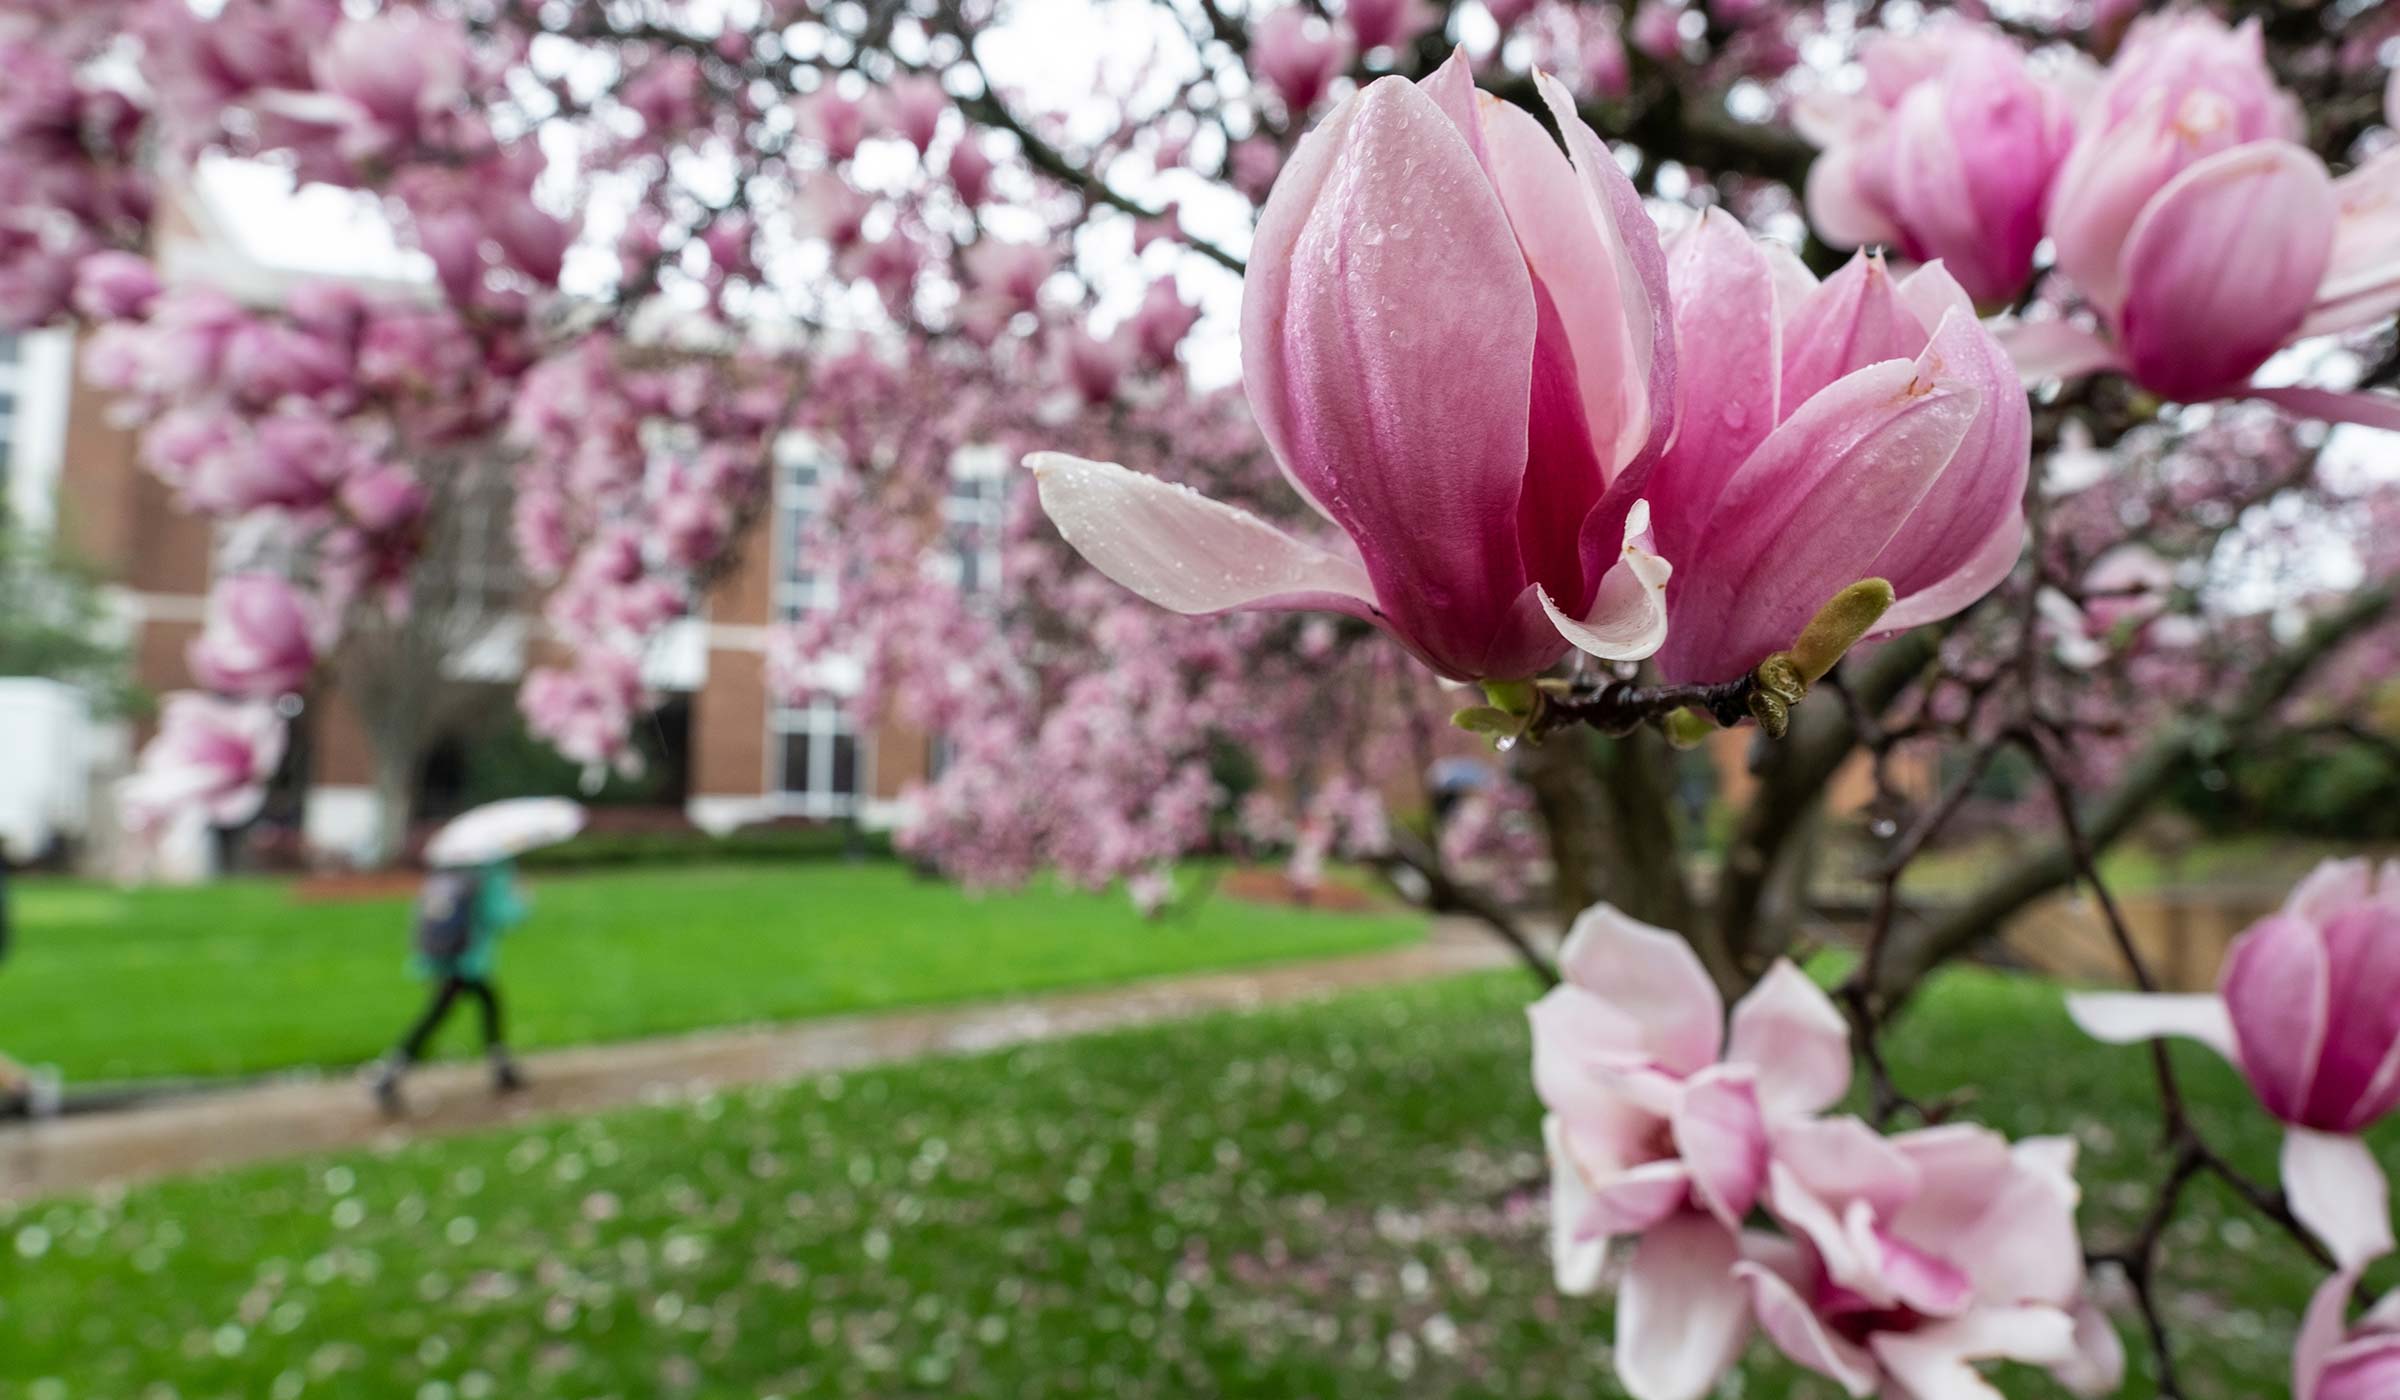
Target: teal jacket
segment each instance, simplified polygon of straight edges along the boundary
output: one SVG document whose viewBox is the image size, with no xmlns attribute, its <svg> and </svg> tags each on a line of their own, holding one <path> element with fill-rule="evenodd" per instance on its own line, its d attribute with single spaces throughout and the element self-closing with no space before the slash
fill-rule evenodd
<svg viewBox="0 0 2400 1400">
<path fill-rule="evenodd" d="M 423 978 L 459 976 L 471 980 L 488 980 L 494 968 L 498 941 L 506 932 L 524 921 L 530 908 L 517 885 L 509 862 L 491 862 L 478 870 L 468 945 L 456 958 L 438 964 L 419 953 L 411 958 L 411 970 Z"/>
</svg>

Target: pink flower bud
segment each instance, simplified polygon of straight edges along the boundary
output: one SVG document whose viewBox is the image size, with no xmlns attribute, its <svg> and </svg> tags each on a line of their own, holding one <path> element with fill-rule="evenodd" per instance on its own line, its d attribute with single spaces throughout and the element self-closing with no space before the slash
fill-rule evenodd
<svg viewBox="0 0 2400 1400">
<path fill-rule="evenodd" d="M 1281 99 L 1287 112 L 1296 120 L 1322 100 L 1347 61 L 1342 42 L 1325 23 L 1294 4 L 1273 11 L 1254 24 L 1251 37 L 1250 60 L 1254 74 Z"/>
<path fill-rule="evenodd" d="M 1642 0 L 1635 13 L 1630 30 L 1630 37 L 1633 48 L 1662 63 L 1674 62 L 1679 56 L 1682 42 L 1680 29 L 1682 9 L 1666 0 Z"/>
<path fill-rule="evenodd" d="M 382 463 L 360 470 L 343 483 L 339 496 L 343 509 L 359 527 L 371 533 L 384 534 L 398 530 L 421 517 L 426 505 L 425 490 L 412 471 L 395 463 Z"/>
<path fill-rule="evenodd" d="M 1182 299 L 1172 278 L 1161 278 L 1150 285 L 1130 325 L 1136 351 L 1142 363 L 1153 370 L 1163 370 L 1175 362 L 1180 344 L 1201 315 L 1199 307 Z"/>
<path fill-rule="evenodd" d="M 86 317 L 101 321 L 131 319 L 146 315 L 161 288 L 157 275 L 147 260 L 133 253 L 110 250 L 87 256 L 76 266 L 75 311 Z"/>
<path fill-rule="evenodd" d="M 224 694 L 266 700 L 304 689 L 313 672 L 326 629 L 319 609 L 279 575 L 254 571 L 219 579 L 211 588 L 206 623 L 186 654 L 193 676 L 205 687 Z"/>
<path fill-rule="evenodd" d="M 961 138 L 950 154 L 947 169 L 948 176 L 961 201 L 971 207 L 981 205 L 986 198 L 994 165 L 970 128 Z"/>
<path fill-rule="evenodd" d="M 1353 47 L 1360 53 L 1387 46 L 1397 47 L 1409 44 L 1439 21 L 1440 15 L 1424 0 L 1349 0 L 1342 12 L 1342 21 L 1349 30 Z"/>
<path fill-rule="evenodd" d="M 892 126 L 922 154 L 929 149 L 938 133 L 941 120 L 952 104 L 939 79 L 925 74 L 901 78 L 884 91 L 887 116 Z"/>
<path fill-rule="evenodd" d="M 2071 100 L 2061 87 L 2033 76 L 2022 53 L 2006 37 L 1980 26 L 1953 23 L 1903 41 L 1885 41 L 1867 49 L 1870 97 L 1858 100 L 1810 175 L 1807 191 L 1811 219 L 1828 238 L 1849 246 L 1886 241 L 1916 261 L 1939 259 L 1978 302 L 2011 300 L 2029 279 L 2052 182 L 2072 140 Z"/>
<path fill-rule="evenodd" d="M 836 162 L 848 159 L 855 154 L 866 132 L 867 116 L 863 104 L 829 85 L 794 102 L 803 130 L 824 146 L 828 160 Z"/>
</svg>

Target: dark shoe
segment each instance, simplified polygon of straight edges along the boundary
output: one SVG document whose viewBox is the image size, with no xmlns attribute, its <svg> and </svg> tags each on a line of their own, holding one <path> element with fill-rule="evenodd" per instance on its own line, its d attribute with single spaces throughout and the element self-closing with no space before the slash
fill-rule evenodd
<svg viewBox="0 0 2400 1400">
<path fill-rule="evenodd" d="M 397 1062 L 387 1059 L 379 1064 L 370 1081 L 371 1091 L 376 1105 L 386 1116 L 395 1117 L 401 1116 L 405 1108 L 400 1092 L 401 1067 Z"/>
<path fill-rule="evenodd" d="M 491 1057 L 493 1081 L 495 1092 L 506 1094 L 518 1091 L 525 1087 L 525 1080 L 511 1057 L 504 1052 L 495 1052 Z"/>
</svg>

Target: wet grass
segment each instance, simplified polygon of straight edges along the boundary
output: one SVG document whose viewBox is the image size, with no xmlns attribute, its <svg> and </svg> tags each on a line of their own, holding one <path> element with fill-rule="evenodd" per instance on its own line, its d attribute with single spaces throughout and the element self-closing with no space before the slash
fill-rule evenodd
<svg viewBox="0 0 2400 1400">
<path fill-rule="evenodd" d="M 1120 892 L 1082 893 L 1049 886 L 978 896 L 881 862 L 643 868 L 533 879 L 534 916 L 506 940 L 499 963 L 512 1040 L 522 1049 L 612 1040 L 716 1026 L 964 1000 L 1390 947 L 1421 936 L 1423 920 L 1407 913 L 1335 914 L 1209 897 L 1145 922 Z M 415 1014 L 427 989 L 404 972 L 412 922 L 405 898 L 300 903 L 285 883 L 243 879 L 195 889 L 130 890 L 25 880 L 16 884 L 14 949 L 0 968 L 0 1050 L 28 1063 L 59 1065 L 71 1081 L 356 1065 L 382 1052 Z M 446 1027 L 444 1046 L 472 1052 L 472 1016 Z"/>
<path fill-rule="evenodd" d="M 0 1210 L 0 1393 L 45 1400 L 169 1393 L 182 1397 L 941 1396 L 1612 1397 L 1605 1309 L 1552 1294 L 1539 1201 L 1513 1189 L 1538 1171 L 1520 977 L 1502 973 L 1347 996 L 1336 1001 L 841 1075 L 670 1105 Z M 2080 1042 L 2043 983 L 1963 972 L 1937 982 L 1893 1045 L 1907 1087 L 1932 1095 L 1974 1086 L 1969 1113 L 2013 1134 L 2070 1132 L 2083 1142 L 2087 1216 L 2104 1242 L 2139 1215 L 2159 1164 L 2144 1055 Z M 2316 1278 L 2297 1252 L 2204 1188 L 2170 1238 L 2167 1287 L 2184 1330 L 2187 1393 L 2199 1400 L 2283 1394 L 2291 1328 Z M 2200 1120 L 2239 1157 L 2268 1172 L 2277 1136 L 2224 1067 L 2190 1055 L 2188 1086 Z M 1755 1353 L 1733 1396 L 1833 1400 L 1834 1388 Z M 2047 1379 L 2021 1370 L 1997 1378 L 2011 1400 L 2057 1396 Z"/>
</svg>

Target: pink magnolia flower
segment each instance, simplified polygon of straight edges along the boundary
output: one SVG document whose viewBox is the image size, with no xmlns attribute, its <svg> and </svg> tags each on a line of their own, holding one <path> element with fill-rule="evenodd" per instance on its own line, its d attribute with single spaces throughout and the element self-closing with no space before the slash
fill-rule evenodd
<svg viewBox="0 0 2400 1400">
<path fill-rule="evenodd" d="M 1535 1086 L 1547 1111 L 1544 1128 L 1553 1177 L 1552 1257 L 1562 1291 L 1585 1294 L 1596 1286 L 1609 1241 L 1620 1235 L 1641 1235 L 1620 1290 L 1617 1343 L 1619 1376 L 1637 1400 L 1674 1400 L 1702 1395 L 1737 1354 L 1747 1329 L 1747 1302 L 1738 1276 L 1739 1232 L 1767 1184 L 1771 1137 L 1836 1102 L 1849 1086 L 1848 1025 L 1822 992 L 1792 964 L 1782 961 L 1734 1010 L 1729 1033 L 1720 993 L 1685 939 L 1600 905 L 1580 916 L 1559 959 L 1564 981 L 1531 1008 Z M 1644 1325 L 1653 1312 L 1681 1317 L 1666 1326 Z"/>
<path fill-rule="evenodd" d="M 2299 141 L 2304 128 L 2296 101 L 2273 83 L 2255 19 L 2234 30 L 2203 11 L 2179 11 L 2138 21 L 2084 117 L 2076 143 L 2059 173 L 2048 220 L 2061 271 L 2086 297 L 2102 323 L 2096 332 L 2062 320 L 2023 324 L 2013 331 L 2009 346 L 2029 379 L 2116 368 L 2163 397 L 2192 402 L 2234 395 L 2262 397 L 2314 416 L 2400 427 L 2400 403 L 2387 397 L 2300 388 L 2254 388 L 2250 377 L 2274 352 L 2299 339 L 2363 328 L 2400 309 L 2400 152 L 2386 151 L 2336 181 Z"/>
<path fill-rule="evenodd" d="M 466 101 L 470 57 L 466 32 L 456 21 L 438 19 L 414 9 L 399 9 L 343 21 L 313 57 L 314 74 L 321 89 L 354 105 L 363 118 L 353 154 L 376 154 L 416 140 L 428 124 L 461 110 Z"/>
<path fill-rule="evenodd" d="M 1882 1138 L 1854 1117 L 1801 1124 L 1778 1134 L 1765 1200 L 1770 1213 L 1790 1233 L 1782 1239 L 1753 1238 L 1733 1272 L 1749 1295 L 1759 1327 L 1788 1358 L 1839 1383 L 1850 1396 L 1921 1400 L 1999 1400 L 2000 1393 L 1977 1375 L 1973 1362 L 2000 1359 L 2050 1367 L 2062 1382 L 2087 1394 L 2112 1393 L 2122 1379 L 2122 1347 L 2108 1322 L 2083 1297 L 2083 1256 L 2074 1218 L 2079 1193 L 2072 1175 L 2075 1145 L 2069 1138 L 2030 1139 L 2014 1144 L 1980 1125 L 1946 1125 Z"/>
<path fill-rule="evenodd" d="M 884 91 L 886 115 L 892 127 L 913 144 L 921 155 L 929 149 L 938 133 L 942 117 L 950 108 L 951 101 L 939 78 L 928 75 L 915 75 L 897 80 Z"/>
<path fill-rule="evenodd" d="M 970 131 L 952 149 L 947 166 L 947 174 L 962 202 L 972 207 L 982 204 L 987 194 L 994 164 Z"/>
<path fill-rule="evenodd" d="M 2282 1156 L 2283 1185 L 2294 1212 L 2345 1266 L 2359 1264 L 2393 1250 L 2388 1182 L 2359 1134 L 2400 1106 L 2400 865 L 2386 864 L 2378 873 L 2363 859 L 2324 862 L 2292 891 L 2282 911 L 2253 924 L 2228 950 L 2214 995 L 2080 994 L 2068 998 L 2068 1010 L 2086 1034 L 2120 1044 L 2170 1036 L 2190 1037 L 2219 1051 L 2239 1068 L 2266 1109 L 2287 1124 Z"/>
<path fill-rule="evenodd" d="M 1422 85 L 1387 77 L 1349 98 L 1300 144 L 1262 213 L 1246 278 L 1242 333 L 1246 393 L 1270 447 L 1301 497 L 1348 534 L 1355 551 L 1317 548 L 1244 511 L 1117 466 L 1043 453 L 1030 458 L 1044 507 L 1067 540 L 1111 579 L 1179 613 L 1295 607 L 1343 612 L 1378 623 L 1440 673 L 1458 678 L 1525 677 L 1554 663 L 1566 647 L 1544 610 L 1579 621 L 1588 646 L 1628 658 L 1650 654 L 1661 639 L 1664 568 L 1650 551 L 1633 489 L 1671 430 L 1675 352 L 1656 233 L 1629 182 L 1554 79 L 1539 80 L 1572 150 L 1571 163 L 1530 114 L 1475 93 L 1463 52 Z"/>
<path fill-rule="evenodd" d="M 1975 300 L 1986 304 L 2011 300 L 2029 278 L 2053 179 L 2073 140 L 2072 102 L 2059 83 L 2036 77 L 2013 41 L 1985 26 L 1954 22 L 1911 36 L 1876 35 L 1864 60 L 1878 80 L 1857 96 L 1818 103 L 1805 114 L 1804 130 L 1826 148 L 1810 169 L 1806 193 L 1810 221 L 1836 246 L 1889 245 L 1915 261 L 1939 259 Z"/>
<path fill-rule="evenodd" d="M 868 116 L 864 104 L 829 85 L 794 102 L 802 129 L 824 146 L 829 163 L 846 160 L 855 154 L 866 133 Z"/>
<path fill-rule="evenodd" d="M 1682 9 L 1668 0 L 1641 0 L 1630 25 L 1629 36 L 1633 47 L 1647 56 L 1662 63 L 1672 62 L 1680 56 Z"/>
<path fill-rule="evenodd" d="M 1669 250 L 1669 277 L 1684 396 L 1676 439 L 1639 488 L 1649 501 L 1656 551 L 1674 566 L 1660 669 L 1672 680 L 1706 682 L 1735 678 L 1790 642 L 1833 594 L 1864 577 L 1887 578 L 1899 600 L 1878 626 L 1888 633 L 1948 616 L 1989 590 L 2014 566 L 2024 537 L 2021 502 L 2030 456 L 2030 413 L 2009 362 L 1941 263 L 1895 282 L 1878 258 L 1863 254 L 1821 285 L 1784 249 L 1751 238 L 1730 215 L 1712 209 Z M 1604 655 L 1603 641 L 1562 619 L 1562 631 L 1585 650 Z"/>
<path fill-rule="evenodd" d="M 205 450 L 182 478 L 184 496 L 196 508 L 216 514 L 236 514 L 268 507 L 304 512 L 324 506 L 362 459 L 362 446 L 345 428 L 313 410 L 291 409 L 257 420 L 245 434 Z"/>
<path fill-rule="evenodd" d="M 1271 139 L 1255 136 L 1235 143 L 1227 155 L 1227 177 L 1236 189 L 1255 202 L 1263 202 L 1269 195 L 1282 167 L 1283 153 Z"/>
<path fill-rule="evenodd" d="M 282 759 L 286 740 L 285 724 L 270 705 L 257 701 L 225 700 L 193 692 L 178 692 L 164 697 L 158 732 L 143 749 L 135 773 L 122 782 L 120 793 L 129 821 L 138 829 L 151 829 L 180 812 L 197 808 L 216 826 L 238 826 L 255 816 L 264 798 L 265 785 Z"/>
<path fill-rule="evenodd" d="M 1040 291 L 1057 267 L 1057 253 L 1047 245 L 983 239 L 968 247 L 961 256 L 970 290 L 960 299 L 959 317 L 979 341 L 990 342 L 1019 314 L 1040 312 Z"/>
<path fill-rule="evenodd" d="M 339 495 L 340 506 L 359 527 L 373 533 L 390 533 L 418 519 L 428 503 L 425 489 L 411 470 L 398 464 L 386 462 L 363 467 L 343 482 Z"/>
<path fill-rule="evenodd" d="M 1123 335 L 1101 338 L 1082 330 L 1072 330 L 1062 337 L 1061 364 L 1067 381 L 1086 404 L 1103 404 L 1114 398 L 1120 380 L 1129 367 L 1130 356 Z"/>
<path fill-rule="evenodd" d="M 1175 363 L 1179 346 L 1199 319 L 1200 309 L 1197 304 L 1184 301 L 1172 277 L 1162 277 L 1151 284 L 1129 324 L 1136 351 L 1142 363 L 1153 370 L 1164 370 Z"/>
<path fill-rule="evenodd" d="M 221 579 L 211 588 L 205 625 L 187 650 L 189 670 L 200 684 L 224 694 L 267 700 L 303 689 L 313 672 L 327 630 L 321 610 L 280 575 L 250 571 Z"/>
<path fill-rule="evenodd" d="M 1420 35 L 1440 22 L 1441 16 L 1426 0 L 1349 0 L 1342 12 L 1342 20 L 1349 30 L 1353 46 L 1361 53 L 1388 46 L 1401 46 L 1411 43 Z"/>
<path fill-rule="evenodd" d="M 1580 17 L 1578 54 L 1585 93 L 1609 100 L 1623 99 L 1630 89 L 1630 62 L 1621 30 L 1621 19 L 1613 11 L 1586 11 Z"/>
<path fill-rule="evenodd" d="M 158 276 L 148 260 L 131 252 L 105 250 L 80 259 L 75 268 L 74 308 L 80 315 L 102 321 L 140 318 L 146 314 L 161 289 Z"/>
<path fill-rule="evenodd" d="M 1498 27 L 1505 33 L 1530 15 L 1538 0 L 1485 0 L 1485 8 Z"/>
<path fill-rule="evenodd" d="M 1348 59 L 1341 40 L 1324 21 L 1315 18 L 1298 5 L 1288 5 L 1270 13 L 1256 23 L 1251 34 L 1250 61 L 1252 70 L 1281 100 L 1295 121 L 1321 101 Z"/>
<path fill-rule="evenodd" d="M 2388 1294 L 2352 1325 L 2345 1322 L 2346 1307 L 2360 1275 L 2357 1267 L 2339 1269 L 2317 1290 L 2306 1315 L 2294 1349 L 2293 1400 L 2385 1400 L 2400 1392 L 2400 1289 Z"/>
</svg>

